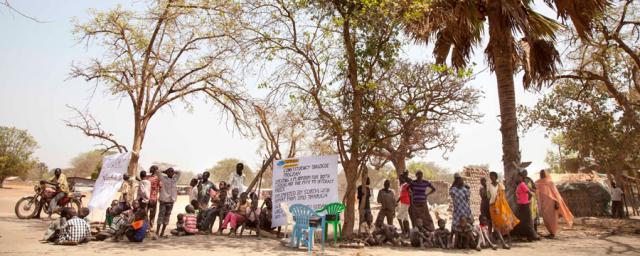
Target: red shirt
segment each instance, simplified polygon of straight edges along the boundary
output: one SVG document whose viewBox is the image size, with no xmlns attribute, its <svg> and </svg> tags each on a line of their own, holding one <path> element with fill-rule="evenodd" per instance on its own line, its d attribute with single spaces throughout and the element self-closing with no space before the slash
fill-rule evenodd
<svg viewBox="0 0 640 256">
<path fill-rule="evenodd" d="M 149 201 L 153 202 L 157 202 L 160 189 L 162 186 L 160 182 L 160 179 L 155 175 L 149 175 L 151 176 L 146 176 L 145 179 L 149 181 L 151 185 L 150 188 L 150 192 Z"/>
<path fill-rule="evenodd" d="M 410 204 L 409 185 L 408 183 L 404 183 L 401 187 L 400 197 L 399 198 L 401 203 L 404 204 L 408 205 Z"/>
<path fill-rule="evenodd" d="M 517 187 L 516 192 L 516 202 L 519 204 L 528 204 L 529 202 L 529 189 L 525 182 L 521 182 Z"/>
</svg>

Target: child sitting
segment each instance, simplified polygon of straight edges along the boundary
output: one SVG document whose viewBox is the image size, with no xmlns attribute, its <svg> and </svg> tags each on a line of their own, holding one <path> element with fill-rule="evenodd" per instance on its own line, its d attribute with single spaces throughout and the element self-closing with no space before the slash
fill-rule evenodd
<svg viewBox="0 0 640 256">
<path fill-rule="evenodd" d="M 383 219 L 379 219 L 376 223 L 376 229 L 372 234 L 376 240 L 379 245 L 383 245 L 388 243 L 396 246 L 400 246 L 400 235 L 397 231 L 396 227 L 392 225 L 387 225 L 383 223 Z"/>
<path fill-rule="evenodd" d="M 433 247 L 432 239 L 432 235 L 423 225 L 422 219 L 418 218 L 417 220 L 416 218 L 416 226 L 410 230 L 410 242 L 412 247 Z"/>
<path fill-rule="evenodd" d="M 446 220 L 444 219 L 438 219 L 437 223 L 439 228 L 435 230 L 434 235 L 433 237 L 435 246 L 444 249 L 448 249 L 450 241 L 451 235 L 450 231 L 445 227 L 446 225 Z"/>
<path fill-rule="evenodd" d="M 120 236 L 124 234 L 129 223 L 127 214 L 122 211 L 119 205 L 111 207 L 109 213 L 112 217 L 111 223 L 108 228 L 97 234 L 95 238 L 96 240 L 101 241 L 105 240 L 107 238 L 112 237 L 115 241 L 119 240 Z"/>
<path fill-rule="evenodd" d="M 259 217 L 261 213 L 261 209 L 258 206 L 258 199 L 256 196 L 255 198 L 251 200 L 251 207 L 247 208 L 246 213 L 246 217 L 247 217 L 245 222 L 241 224 L 240 235 L 239 235 L 241 238 L 245 227 L 251 228 L 255 228 L 257 234 L 257 230 L 259 223 Z"/>
<path fill-rule="evenodd" d="M 105 216 L 105 220 L 102 227 L 102 230 L 104 230 L 112 224 L 112 221 L 114 216 L 112 213 L 112 209 L 116 206 L 118 205 L 118 200 L 113 200 L 110 206 L 106 210 Z"/>
<path fill-rule="evenodd" d="M 149 226 L 146 219 L 146 212 L 144 208 L 140 208 L 134 213 L 134 217 L 125 234 L 127 238 L 130 242 L 142 242 L 144 239 Z"/>
<path fill-rule="evenodd" d="M 496 250 L 497 246 L 491 241 L 491 237 L 488 228 L 486 216 L 482 215 L 479 217 L 480 224 L 475 227 L 477 236 L 478 238 L 477 249 L 485 248 L 490 247 L 494 250 Z"/>
<path fill-rule="evenodd" d="M 458 225 L 454 229 L 454 236 L 455 238 L 454 243 L 454 247 L 460 249 L 469 249 L 472 247 L 474 240 L 473 228 L 472 224 L 467 221 L 467 218 L 461 218 Z"/>
<path fill-rule="evenodd" d="M 374 246 L 378 244 L 376 240 L 372 234 L 369 226 L 367 222 L 363 222 L 360 224 L 358 238 L 356 241 L 361 242 L 367 246 Z"/>
<path fill-rule="evenodd" d="M 185 207 L 186 214 L 178 214 L 177 228 L 171 231 L 171 234 L 178 236 L 193 235 L 198 232 L 197 225 L 197 217 L 195 213 L 195 209 L 192 204 Z"/>
</svg>

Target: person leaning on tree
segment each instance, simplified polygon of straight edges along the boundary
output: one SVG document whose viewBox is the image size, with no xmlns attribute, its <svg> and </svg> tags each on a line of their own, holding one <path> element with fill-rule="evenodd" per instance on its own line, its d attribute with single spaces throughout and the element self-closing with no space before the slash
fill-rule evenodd
<svg viewBox="0 0 640 256">
<path fill-rule="evenodd" d="M 370 187 L 370 178 L 367 176 L 365 184 L 357 187 L 357 196 L 359 207 L 363 204 L 364 199 L 364 205 L 363 209 L 359 211 L 359 217 L 360 223 L 366 222 L 370 227 L 373 222 L 373 217 L 370 204 L 370 198 L 372 194 L 372 191 Z M 366 197 L 364 196 L 366 192 Z"/>
</svg>

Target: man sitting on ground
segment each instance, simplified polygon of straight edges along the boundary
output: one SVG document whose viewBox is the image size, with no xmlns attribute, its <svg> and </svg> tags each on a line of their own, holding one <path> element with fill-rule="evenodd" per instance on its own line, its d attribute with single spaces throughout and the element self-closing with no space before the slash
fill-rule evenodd
<svg viewBox="0 0 640 256">
<path fill-rule="evenodd" d="M 60 214 L 60 218 L 54 220 L 50 223 L 46 232 L 45 233 L 41 242 L 45 243 L 48 242 L 55 242 L 59 239 L 60 235 L 61 227 L 66 226 L 66 222 L 69 217 L 69 208 L 63 208 Z"/>
<path fill-rule="evenodd" d="M 200 229 L 208 233 L 212 233 L 212 229 L 217 217 L 219 220 L 219 230 L 222 226 L 222 223 L 227 213 L 231 210 L 235 208 L 236 203 L 232 199 L 227 196 L 227 188 L 220 190 L 216 198 L 213 199 L 212 206 L 203 213 L 204 217 L 202 222 L 204 222 L 200 224 Z"/>
<path fill-rule="evenodd" d="M 102 241 L 110 237 L 112 237 L 117 241 L 121 235 L 125 232 L 128 225 L 129 224 L 128 217 L 122 210 L 119 205 L 117 205 L 113 207 L 112 206 L 109 214 L 113 217 L 111 223 L 108 228 L 101 232 L 96 235 L 96 240 Z"/>
<path fill-rule="evenodd" d="M 134 214 L 134 218 L 132 222 L 125 233 L 125 235 L 130 242 L 143 242 L 147 231 L 149 227 L 149 223 L 147 221 L 146 212 L 146 208 L 140 207 Z"/>
<path fill-rule="evenodd" d="M 272 219 L 273 209 L 272 200 L 270 197 L 266 197 L 268 198 L 265 198 L 260 211 L 260 222 L 261 230 L 264 230 L 271 231 L 275 229 L 272 226 Z M 278 231 L 280 231 L 280 227 L 278 227 Z"/>
<path fill-rule="evenodd" d="M 65 245 L 76 245 L 80 243 L 88 242 L 90 235 L 90 227 L 88 223 L 82 219 L 78 218 L 76 210 L 73 207 L 68 209 L 67 217 L 70 217 L 66 222 L 64 226 L 62 226 L 60 232 L 60 236 L 56 244 Z"/>
</svg>

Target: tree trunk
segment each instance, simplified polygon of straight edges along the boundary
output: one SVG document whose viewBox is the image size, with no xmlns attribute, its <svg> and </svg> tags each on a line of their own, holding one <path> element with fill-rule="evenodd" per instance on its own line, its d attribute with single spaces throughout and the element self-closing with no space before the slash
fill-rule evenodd
<svg viewBox="0 0 640 256">
<path fill-rule="evenodd" d="M 0 188 L 4 188 L 3 184 L 5 179 L 6 179 L 6 176 L 0 176 Z"/>
<path fill-rule="evenodd" d="M 397 155 L 393 155 L 390 159 L 391 162 L 395 169 L 396 175 L 398 181 L 403 172 L 406 171 L 406 158 L 404 157 L 398 157 Z M 399 194 L 399 182 L 396 182 L 391 185 L 394 186 L 395 191 L 398 191 L 398 196 Z"/>
<path fill-rule="evenodd" d="M 143 143 L 147 125 L 148 120 L 136 118 L 135 121 L 136 122 L 135 127 L 133 144 L 131 148 L 131 157 L 127 172 L 130 177 L 135 177 L 136 173 L 138 169 L 138 164 L 140 153 Z"/>
<path fill-rule="evenodd" d="M 362 105 L 364 94 L 363 88 L 359 87 L 357 64 L 355 49 L 355 44 L 356 40 L 350 32 L 350 13 L 343 14 L 342 36 L 347 63 L 347 85 L 352 87 L 353 97 L 350 116 L 351 126 L 349 132 L 351 136 L 351 142 L 349 146 L 349 158 L 347 166 L 345 170 L 347 178 L 347 187 L 345 219 L 345 223 L 343 231 L 343 236 L 347 239 L 353 238 L 355 196 L 355 188 L 358 170 L 362 158 L 361 153 L 362 142 L 361 138 L 362 134 Z"/>
<path fill-rule="evenodd" d="M 406 158 L 402 157 L 392 156 L 390 159 L 391 162 L 395 169 L 397 177 L 399 178 L 404 171 L 406 171 Z"/>
<path fill-rule="evenodd" d="M 345 169 L 345 173 L 347 181 L 346 193 L 345 197 L 346 199 L 344 203 L 346 207 L 344 215 L 345 219 L 343 230 L 343 237 L 348 239 L 353 236 L 353 232 L 355 220 L 356 191 L 357 175 L 358 164 L 356 160 L 352 159 L 348 159 L 350 160 L 344 164 L 343 167 Z"/>
<path fill-rule="evenodd" d="M 490 49 L 493 59 L 494 71 L 496 75 L 499 100 L 501 125 L 500 129 L 502 136 L 502 143 L 504 175 L 505 179 L 506 193 L 510 203 L 515 202 L 515 179 L 517 171 L 513 163 L 520 164 L 519 140 L 517 132 L 516 99 L 515 100 L 514 81 L 513 77 L 514 71 L 514 65 L 512 57 L 513 47 L 513 38 L 509 29 L 503 26 L 505 18 L 501 12 L 500 0 L 488 1 L 488 13 L 490 44 Z"/>
</svg>

